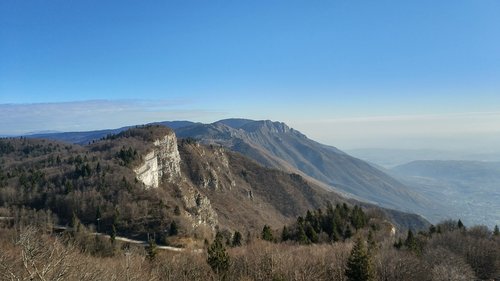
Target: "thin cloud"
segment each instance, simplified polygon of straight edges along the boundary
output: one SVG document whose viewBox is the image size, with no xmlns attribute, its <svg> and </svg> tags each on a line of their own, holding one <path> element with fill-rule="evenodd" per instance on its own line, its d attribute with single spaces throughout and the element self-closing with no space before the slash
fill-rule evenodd
<svg viewBox="0 0 500 281">
<path fill-rule="evenodd" d="M 190 102 L 176 100 L 172 101 L 160 100 L 89 100 L 82 101 L 55 103 L 9 104 L 0 104 L 0 135 L 13 135 L 36 131 L 50 130 L 65 131 L 76 131 L 102 129 L 166 120 L 190 119 L 203 120 L 212 116 L 223 115 L 223 113 L 197 109 L 184 109 Z"/>
</svg>

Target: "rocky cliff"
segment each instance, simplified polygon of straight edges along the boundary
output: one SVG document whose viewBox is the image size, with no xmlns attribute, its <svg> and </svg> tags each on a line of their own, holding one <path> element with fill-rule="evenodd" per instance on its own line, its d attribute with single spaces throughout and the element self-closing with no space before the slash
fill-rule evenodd
<svg viewBox="0 0 500 281">
<path fill-rule="evenodd" d="M 146 188 L 157 188 L 165 184 L 171 183 L 170 187 L 175 186 L 176 191 L 181 199 L 185 210 L 185 216 L 191 220 L 192 227 L 197 227 L 203 225 L 208 226 L 214 230 L 218 223 L 217 214 L 213 209 L 209 199 L 196 190 L 197 188 L 188 183 L 181 175 L 181 167 L 180 169 L 181 158 L 178 149 L 176 136 L 172 131 L 161 138 L 154 141 L 153 150 L 142 157 L 143 161 L 139 167 L 134 169 L 137 179 L 144 183 Z M 217 186 L 217 178 L 212 182 L 206 182 L 208 184 Z"/>
<path fill-rule="evenodd" d="M 144 161 L 138 168 L 134 169 L 138 179 L 144 183 L 147 188 L 157 188 L 162 180 L 166 180 L 168 182 L 172 182 L 180 178 L 181 174 L 180 169 L 180 156 L 177 147 L 177 140 L 175 134 L 172 132 L 160 139 L 154 140 L 154 149 L 143 157 Z"/>
</svg>

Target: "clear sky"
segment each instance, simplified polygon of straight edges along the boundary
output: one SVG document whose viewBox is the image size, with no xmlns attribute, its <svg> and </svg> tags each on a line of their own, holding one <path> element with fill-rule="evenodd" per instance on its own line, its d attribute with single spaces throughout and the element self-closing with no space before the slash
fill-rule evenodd
<svg viewBox="0 0 500 281">
<path fill-rule="evenodd" d="M 289 124 L 314 139 L 343 148 L 376 147 L 417 148 L 475 148 L 500 149 L 500 1 L 496 0 L 324 1 L 265 0 L 221 1 L 134 1 L 2 0 L 0 4 L 0 135 L 46 130 L 72 131 L 111 128 L 154 121 L 187 120 L 209 122 L 232 117 L 279 120 Z"/>
</svg>

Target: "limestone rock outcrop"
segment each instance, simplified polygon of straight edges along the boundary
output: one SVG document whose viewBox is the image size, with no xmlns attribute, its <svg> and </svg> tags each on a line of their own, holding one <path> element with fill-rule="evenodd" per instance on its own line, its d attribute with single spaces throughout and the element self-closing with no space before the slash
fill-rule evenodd
<svg viewBox="0 0 500 281">
<path fill-rule="evenodd" d="M 177 140 L 174 132 L 166 135 L 161 139 L 155 140 L 153 150 L 144 156 L 142 165 L 135 169 L 134 169 L 138 180 L 142 181 L 147 188 L 157 188 L 162 180 L 166 180 L 168 182 L 173 182 L 181 177 L 180 164 L 180 157 L 177 145 Z"/>
<path fill-rule="evenodd" d="M 178 149 L 177 142 L 177 138 L 173 132 L 166 135 L 162 138 L 154 141 L 154 147 L 152 151 L 143 156 L 143 162 L 138 168 L 134 169 L 137 179 L 144 183 L 147 188 L 158 188 L 161 184 L 161 182 L 178 183 L 178 192 L 181 197 L 187 212 L 186 214 L 192 221 L 192 226 L 195 227 L 202 225 L 207 225 L 213 230 L 218 223 L 217 214 L 213 209 L 208 198 L 197 191 L 195 187 L 191 186 L 182 178 L 180 165 L 181 159 Z M 215 178 L 215 184 L 217 187 L 217 181 Z M 224 165 L 228 165 L 226 162 Z"/>
</svg>

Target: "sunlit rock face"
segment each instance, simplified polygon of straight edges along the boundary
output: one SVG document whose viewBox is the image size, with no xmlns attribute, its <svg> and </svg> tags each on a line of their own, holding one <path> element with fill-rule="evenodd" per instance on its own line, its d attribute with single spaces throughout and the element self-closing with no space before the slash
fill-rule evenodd
<svg viewBox="0 0 500 281">
<path fill-rule="evenodd" d="M 144 161 L 138 168 L 134 169 L 138 180 L 144 183 L 147 188 L 158 188 L 162 181 L 171 183 L 175 182 L 180 184 L 178 188 L 186 210 L 186 215 L 191 221 L 192 227 L 197 227 L 201 225 L 209 226 L 213 231 L 218 223 L 217 214 L 212 207 L 209 199 L 197 191 L 196 188 L 185 183 L 186 181 L 181 176 L 180 160 L 181 160 L 177 144 L 177 139 L 174 133 L 166 134 L 162 139 L 155 140 L 153 151 L 143 156 Z"/>
<path fill-rule="evenodd" d="M 181 174 L 180 169 L 180 157 L 177 145 L 177 140 L 174 133 L 170 133 L 161 139 L 155 140 L 153 151 L 145 155 L 143 164 L 134 170 L 138 179 L 144 183 L 147 188 L 157 188 L 162 180 L 166 180 L 168 182 L 172 182 L 180 177 Z"/>
</svg>

